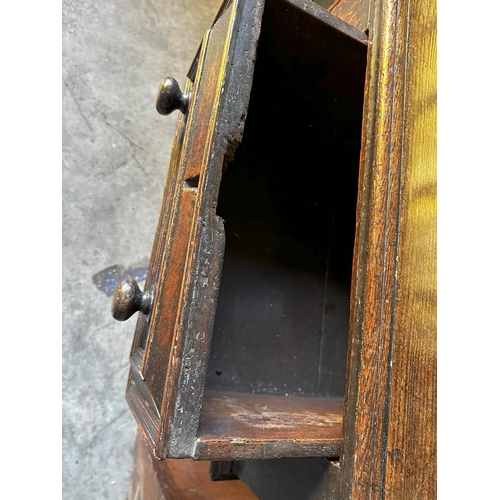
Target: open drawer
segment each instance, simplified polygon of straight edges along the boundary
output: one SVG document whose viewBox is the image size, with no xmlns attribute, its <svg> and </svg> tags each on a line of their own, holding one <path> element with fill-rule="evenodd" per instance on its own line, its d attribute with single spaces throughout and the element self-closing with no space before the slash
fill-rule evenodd
<svg viewBox="0 0 500 500">
<path fill-rule="evenodd" d="M 112 311 L 119 320 L 140 311 L 131 353 L 131 365 L 126 398 L 156 457 L 226 460 L 289 457 L 338 457 L 341 450 L 352 265 L 367 42 L 366 35 L 308 0 L 238 0 L 224 3 L 212 28 L 206 34 L 182 92 L 168 79 L 160 90 L 162 112 L 181 109 L 144 293 L 129 279 L 118 284 Z"/>
</svg>

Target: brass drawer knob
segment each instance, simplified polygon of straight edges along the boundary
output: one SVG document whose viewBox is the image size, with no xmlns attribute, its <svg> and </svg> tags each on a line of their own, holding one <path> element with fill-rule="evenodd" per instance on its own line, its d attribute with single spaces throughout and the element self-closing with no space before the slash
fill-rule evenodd
<svg viewBox="0 0 500 500">
<path fill-rule="evenodd" d="M 181 90 L 177 81 L 174 78 L 168 77 L 161 82 L 158 92 L 156 102 L 156 108 L 159 114 L 163 115 L 167 115 L 178 109 L 184 114 L 187 112 L 189 100 L 189 94 L 184 94 Z"/>
<path fill-rule="evenodd" d="M 152 292 L 142 292 L 134 279 L 130 278 L 124 278 L 118 282 L 114 293 L 112 305 L 112 314 L 115 319 L 119 321 L 124 321 L 131 317 L 135 312 L 139 311 L 147 315 L 150 311 L 152 299 Z"/>
</svg>

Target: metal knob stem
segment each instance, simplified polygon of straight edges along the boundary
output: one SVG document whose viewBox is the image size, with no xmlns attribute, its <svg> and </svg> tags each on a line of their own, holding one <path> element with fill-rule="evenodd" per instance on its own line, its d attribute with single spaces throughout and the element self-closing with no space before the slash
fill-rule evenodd
<svg viewBox="0 0 500 500">
<path fill-rule="evenodd" d="M 189 94 L 184 94 L 181 90 L 177 81 L 174 78 L 168 77 L 161 82 L 158 92 L 156 102 L 156 108 L 159 114 L 163 115 L 167 115 L 178 109 L 184 114 L 187 112 L 189 101 Z"/>
<path fill-rule="evenodd" d="M 119 321 L 124 321 L 130 318 L 134 313 L 139 311 L 147 315 L 150 312 L 152 299 L 152 292 L 147 292 L 143 293 L 134 279 L 130 278 L 124 278 L 118 282 L 114 293 L 111 311 L 114 318 Z"/>
</svg>

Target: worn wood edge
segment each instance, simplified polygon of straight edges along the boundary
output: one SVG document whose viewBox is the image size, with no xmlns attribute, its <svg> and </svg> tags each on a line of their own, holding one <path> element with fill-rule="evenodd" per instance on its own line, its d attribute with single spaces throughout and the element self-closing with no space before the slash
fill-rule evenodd
<svg viewBox="0 0 500 500">
<path fill-rule="evenodd" d="M 315 17 L 315 18 L 356 41 L 364 45 L 368 45 L 368 38 L 367 34 L 327 10 L 310 0 L 284 0 L 289 4 L 296 8 L 305 12 Z"/>
<path fill-rule="evenodd" d="M 339 398 L 316 398 L 292 397 L 209 391 L 204 401 L 207 406 L 198 433 L 195 458 L 219 460 L 264 459 L 305 457 L 338 458 L 342 442 L 343 399 Z M 273 423 L 271 428 L 266 428 L 266 419 L 270 419 Z M 261 412 L 264 407 L 268 413 L 262 420 Z M 283 419 L 282 426 L 279 425 L 279 419 Z M 224 402 L 222 406 L 217 405 L 220 401 Z M 317 420 L 319 428 L 314 427 Z M 255 428 L 261 430 L 256 433 Z"/>
<path fill-rule="evenodd" d="M 140 377 L 144 380 L 144 377 L 142 371 L 143 364 L 144 358 L 144 350 L 140 347 L 138 347 L 135 351 L 135 353 L 131 356 L 129 361 L 131 366 L 131 369 L 137 373 L 138 373 Z"/>
<path fill-rule="evenodd" d="M 235 438 L 225 440 L 221 439 L 197 438 L 193 459 L 199 460 L 219 460 L 223 461 L 236 460 L 264 460 L 268 459 L 309 457 L 314 458 L 339 457 L 342 449 L 342 439 L 333 439 L 299 440 L 279 439 L 269 440 L 257 439 L 251 440 Z"/>
<path fill-rule="evenodd" d="M 158 231 L 161 239 L 155 271 L 156 276 L 155 285 L 156 291 L 149 322 L 151 326 L 156 324 L 156 319 L 161 302 L 161 286 L 165 281 L 165 276 L 168 271 L 166 263 L 170 256 L 170 247 L 168 243 L 171 239 L 177 217 L 176 212 L 182 190 L 188 143 L 186 135 L 193 126 L 194 111 L 197 105 L 196 97 L 198 92 L 206 49 L 210 39 L 211 30 L 208 30 L 203 37 L 201 54 L 200 55 L 201 61 L 194 84 L 187 80 L 185 90 L 191 94 L 190 102 L 186 118 L 182 136 L 182 142 L 179 146 L 174 142 L 176 157 L 171 157 L 165 185 L 164 195 L 167 199 L 167 205 L 158 222 Z M 153 339 L 156 334 L 155 328 L 150 327 L 145 349 L 142 373 L 147 376 L 149 365 L 149 355 Z M 179 115 L 179 120 L 184 119 Z M 174 141 L 179 138 L 175 137 Z"/>
<path fill-rule="evenodd" d="M 373 160 L 376 129 L 375 122 L 377 115 L 377 95 L 379 82 L 381 65 L 378 55 L 380 41 L 381 27 L 376 31 L 371 33 L 373 45 L 368 48 L 368 58 L 362 132 L 362 148 L 361 152 L 355 242 L 351 299 L 351 308 L 350 327 L 346 373 L 347 373 L 343 432 L 344 436 L 344 448 L 342 453 L 341 490 L 345 499 L 352 498 L 353 477 L 356 459 L 356 441 L 358 429 L 357 419 L 359 390 L 363 345 L 363 310 L 366 306 L 367 301 L 366 297 L 367 275 L 364 268 L 368 259 L 370 220 L 374 172 Z"/>
<path fill-rule="evenodd" d="M 222 270 L 222 255 L 225 243 L 225 235 L 222 222 L 216 217 L 213 222 L 215 228 L 203 222 L 199 239 L 201 248 L 196 251 L 197 259 L 192 273 L 199 285 L 190 287 L 190 300 L 183 309 L 184 320 L 187 325 L 186 329 L 192 333 L 179 342 L 179 363 L 183 368 L 175 379 L 168 381 L 175 385 L 176 400 L 173 414 L 169 426 L 169 441 L 158 442 L 159 446 L 167 450 L 165 457 L 178 458 L 191 457 L 194 443 L 196 437 L 203 398 L 205 380 L 216 308 L 217 298 Z M 193 374 L 199 379 L 193 381 Z"/>
<path fill-rule="evenodd" d="M 205 302 L 203 315 L 206 319 L 205 337 L 195 347 L 193 355 L 193 339 L 185 339 L 180 342 L 180 364 L 195 361 L 197 377 L 204 381 L 207 368 L 210 343 L 213 327 L 224 248 L 224 234 L 223 221 L 215 214 L 219 185 L 224 165 L 233 157 L 237 146 L 241 140 L 246 114 L 243 110 L 247 109 L 253 75 L 253 67 L 263 8 L 263 0 L 240 0 L 231 6 L 231 28 L 227 35 L 225 53 L 217 87 L 224 89 L 210 117 L 207 140 L 211 146 L 205 149 L 203 163 L 207 167 L 201 172 L 198 202 L 199 214 L 204 213 L 206 218 L 193 220 L 192 232 L 200 231 L 200 238 L 191 235 L 191 241 L 198 242 L 190 251 L 186 269 L 191 269 L 191 274 L 185 273 L 189 278 L 185 280 L 183 296 L 193 298 L 199 289 L 194 278 L 204 274 L 202 264 L 209 256 L 203 249 L 206 236 L 211 231 L 217 248 L 212 254 L 212 292 L 210 296 L 184 304 L 176 331 L 175 346 L 179 345 L 181 331 L 191 330 L 193 325 L 200 321 L 200 302 Z M 156 446 L 156 455 L 160 458 L 180 458 L 193 456 L 196 436 L 203 396 L 204 384 L 190 385 L 190 374 L 193 370 L 179 371 L 177 379 L 172 371 L 166 385 L 161 431 Z M 254 11 L 247 18 L 255 21 L 245 32 L 238 21 L 244 9 Z M 238 45 L 247 49 L 247 59 L 236 59 L 231 65 L 227 64 Z M 238 107 L 230 101 L 240 90 L 245 78 L 248 83 L 248 92 L 243 100 L 239 96 Z M 246 77 L 235 80 L 234 75 L 250 62 L 250 68 L 241 74 Z M 225 113 L 229 118 L 224 123 L 219 118 Z M 175 390 L 170 393 L 166 392 L 174 386 Z"/>
<path fill-rule="evenodd" d="M 169 246 L 166 242 L 170 241 L 176 218 L 175 212 L 182 192 L 187 142 L 185 132 L 193 126 L 192 119 L 197 102 L 195 98 L 190 100 L 190 105 L 186 116 L 179 113 L 178 123 L 164 189 L 164 193 L 153 248 L 150 269 L 154 268 L 154 273 L 149 273 L 149 277 L 154 280 L 155 289 L 164 280 L 166 264 L 165 263 L 169 256 Z M 148 439 L 151 448 L 154 453 L 160 430 L 160 418 L 142 404 L 141 396 L 146 399 L 154 399 L 148 383 L 149 367 L 148 361 L 150 348 L 156 331 L 151 327 L 147 338 L 146 349 L 142 357 L 141 370 L 136 370 L 140 377 L 146 379 L 145 382 L 137 381 L 138 385 L 144 385 L 141 391 L 135 390 L 127 391 L 126 398 L 144 436 Z M 155 324 L 157 312 L 161 302 L 157 293 L 154 301 L 150 321 L 151 326 Z M 186 81 L 185 92 L 190 92 L 193 96 L 197 95 L 199 79 L 193 84 L 188 80 Z M 142 334 L 142 328 L 148 328 L 150 324 L 145 324 L 144 318 L 140 318 L 136 331 L 136 343 Z M 134 355 L 131 359 L 132 371 L 139 366 L 139 362 L 136 358 L 138 353 L 137 348 Z M 203 38 L 202 45 L 204 50 L 207 46 L 210 36 L 210 29 Z M 202 50 L 202 59 L 206 52 Z M 155 426 L 154 433 L 151 427 Z"/>
<path fill-rule="evenodd" d="M 184 458 L 191 457 L 196 437 L 203 394 L 203 389 L 207 360 L 201 350 L 209 348 L 209 339 L 200 339 L 197 352 L 185 352 L 185 346 L 190 343 L 187 335 L 190 323 L 199 323 L 204 319 L 198 303 L 193 304 L 197 283 L 196 277 L 200 260 L 198 239 L 200 232 L 200 216 L 204 219 L 203 224 L 213 225 L 216 221 L 206 202 L 205 190 L 210 188 L 206 184 L 217 122 L 216 118 L 219 109 L 221 95 L 220 90 L 224 79 L 235 22 L 237 22 L 240 2 L 236 1 L 224 13 L 212 28 L 212 40 L 217 40 L 217 29 L 224 38 L 219 72 L 216 78 L 214 90 L 215 98 L 206 129 L 205 144 L 199 170 L 199 185 L 201 189 L 196 189 L 196 206 L 188 237 L 189 242 L 183 275 L 173 339 L 171 349 L 162 405 L 162 418 L 154 454 L 159 458 Z M 218 284 L 222 267 L 222 256 L 214 252 L 210 257 L 211 263 L 216 265 L 218 275 L 215 279 Z M 198 384 L 190 383 L 190 392 L 182 389 L 192 372 L 199 379 Z M 188 359 L 195 361 L 198 371 L 191 371 L 191 366 L 183 370 Z M 214 309 L 208 308 L 209 322 L 213 324 Z M 216 304 L 218 288 L 212 294 L 212 299 Z M 204 336 L 211 336 L 211 332 L 203 331 Z M 199 361 L 201 357 L 205 359 L 204 367 Z M 177 362 L 177 366 L 171 366 L 174 358 Z M 192 393 L 198 385 L 198 395 Z M 211 47 L 207 45 L 206 58 Z M 186 407 L 191 407 L 194 411 L 186 411 Z M 203 71 L 204 63 L 198 67 Z"/>
</svg>

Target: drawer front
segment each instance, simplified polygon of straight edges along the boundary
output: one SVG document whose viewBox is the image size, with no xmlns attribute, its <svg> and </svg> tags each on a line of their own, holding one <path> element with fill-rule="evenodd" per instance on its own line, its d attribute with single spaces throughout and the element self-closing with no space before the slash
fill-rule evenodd
<svg viewBox="0 0 500 500">
<path fill-rule="evenodd" d="M 263 2 L 251 0 L 225 2 L 216 22 L 204 37 L 197 61 L 194 83 L 188 77 L 183 94 L 190 94 L 186 115 L 180 113 L 164 193 L 145 290 L 153 295 L 149 315 L 141 314 L 137 324 L 131 355 L 131 368 L 126 397 L 139 424 L 158 458 L 192 456 L 201 407 L 224 249 L 224 230 L 222 221 L 216 214 L 217 195 L 223 168 L 231 158 L 242 135 L 252 78 L 255 53 L 259 33 Z"/>
</svg>

